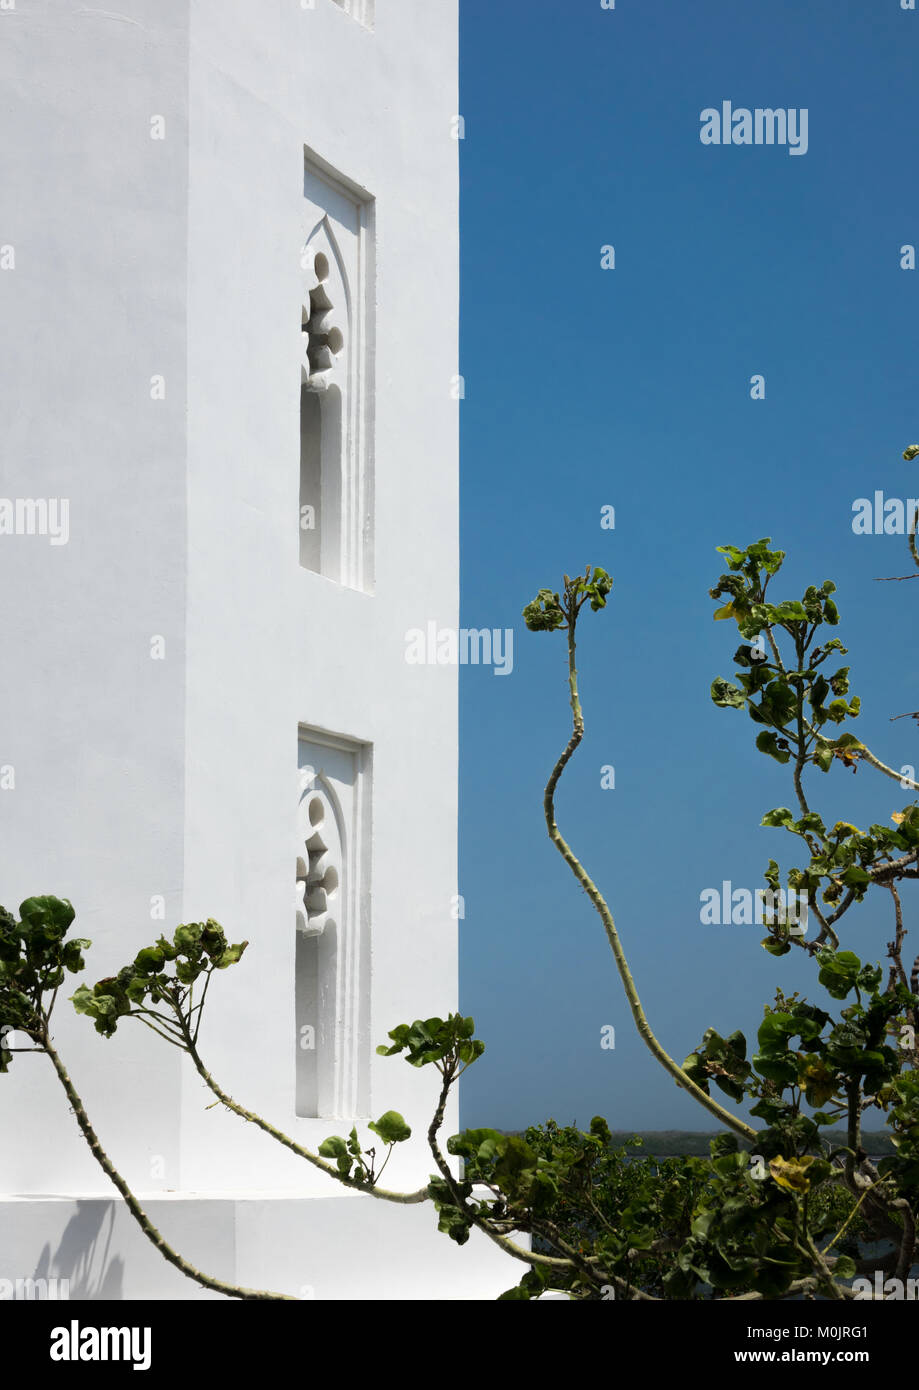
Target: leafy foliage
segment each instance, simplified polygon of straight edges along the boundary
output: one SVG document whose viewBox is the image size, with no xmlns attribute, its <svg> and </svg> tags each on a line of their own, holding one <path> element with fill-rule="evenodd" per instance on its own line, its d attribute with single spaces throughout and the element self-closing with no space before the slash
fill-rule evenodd
<svg viewBox="0 0 919 1390">
<path fill-rule="evenodd" d="M 584 731 L 575 664 L 575 632 L 582 608 L 605 609 L 613 581 L 601 567 L 564 580 L 562 590 L 541 589 L 522 612 L 530 631 L 566 632 L 573 733 L 550 778 L 544 802 L 549 833 L 602 919 L 639 1033 L 678 1084 L 731 1127 L 712 1141 L 710 1157 L 650 1158 L 613 1142 L 605 1120 L 595 1116 L 587 1132 L 550 1122 L 518 1134 L 475 1128 L 439 1141 L 450 1090 L 485 1051 L 471 1018 L 456 1014 L 399 1024 L 378 1051 L 440 1075 L 439 1096 L 426 1137 L 437 1171 L 420 1194 L 392 1194 L 377 1188 L 376 1148 L 363 1146 L 355 1128 L 324 1140 L 317 1157 L 232 1100 L 216 1085 L 197 1054 L 197 1038 L 210 980 L 240 959 L 248 943 L 231 945 L 217 922 L 186 924 L 142 950 L 116 975 L 76 990 L 72 1003 L 107 1038 L 130 1016 L 187 1052 L 222 1103 L 345 1183 L 391 1201 L 432 1200 L 440 1230 L 462 1245 L 476 1227 L 528 1267 L 505 1300 L 527 1300 L 557 1289 L 576 1299 L 782 1298 L 804 1293 L 842 1300 L 858 1271 L 880 1268 L 904 1275 L 915 1261 L 919 1192 L 919 960 L 910 979 L 901 956 L 906 934 L 899 888 L 919 876 L 919 802 L 893 811 L 890 825 L 827 821 L 809 804 L 804 777 L 867 766 L 900 781 L 846 725 L 861 715 L 841 640 L 826 633 L 841 623 L 831 580 L 807 588 L 801 598 L 776 601 L 769 591 L 785 560 L 766 537 L 747 547 L 721 546 L 728 567 L 711 590 L 717 622 L 735 621 L 740 637 L 733 679 L 715 678 L 710 695 L 717 708 L 745 710 L 756 727 L 755 747 L 791 772 L 792 805 L 767 810 L 761 824 L 793 836 L 802 859 L 784 875 L 786 891 L 804 899 L 819 928 L 811 940 L 776 907 L 767 912 L 764 948 L 776 958 L 803 948 L 826 999 L 819 1004 L 778 989 L 757 1028 L 752 1050 L 744 1032 L 709 1029 L 680 1066 L 662 1049 L 646 1019 L 607 903 L 557 829 L 554 790 Z M 65 972 L 82 970 L 86 940 L 65 940 L 75 912 L 68 902 L 48 897 L 27 899 L 17 919 L 0 908 L 0 1044 L 13 1029 L 48 1047 L 48 1019 Z M 837 928 L 851 908 L 879 889 L 891 897 L 895 926 L 887 973 L 871 953 L 842 948 Z M 894 1150 L 874 1165 L 862 1144 L 862 1120 L 870 1111 L 884 1118 Z M 412 1132 L 401 1115 L 390 1109 L 368 1126 L 390 1155 Z M 783 870 L 770 858 L 764 877 L 772 903 L 783 890 Z M 759 1123 L 757 1130 L 715 1101 L 712 1088 Z M 885 1253 L 868 1261 L 865 1246 L 879 1241 Z M 919 568 L 914 521 L 909 552 Z M 0 1070 L 6 1070 L 12 1053 L 2 1048 Z"/>
<path fill-rule="evenodd" d="M 612 587 L 612 580 L 606 571 L 600 567 L 588 567 L 584 575 L 572 579 L 565 575 L 563 594 L 542 588 L 536 596 L 523 610 L 523 616 L 527 627 L 532 631 L 552 631 L 572 625 L 584 604 L 589 603 L 593 612 L 605 608 L 607 599 Z"/>
<path fill-rule="evenodd" d="M 375 1168 L 376 1150 L 372 1147 L 364 1150 L 354 1126 L 347 1140 L 339 1136 L 331 1136 L 320 1145 L 318 1153 L 324 1158 L 334 1160 L 339 1173 L 344 1177 L 355 1177 L 370 1187 L 375 1185 L 395 1145 L 409 1139 L 412 1131 L 399 1112 L 389 1110 L 376 1121 L 370 1121 L 368 1128 L 379 1136 L 387 1147 L 387 1156 L 378 1173 Z"/>
<path fill-rule="evenodd" d="M 71 998 L 76 1011 L 93 1019 L 97 1031 L 106 1037 L 114 1036 L 120 1018 L 135 1016 L 145 1021 L 155 1020 L 159 1026 L 174 1033 L 180 1045 L 196 1036 L 204 995 L 212 974 L 238 962 L 249 943 L 230 945 L 219 923 L 210 918 L 206 923 L 183 924 L 178 927 L 171 942 L 162 935 L 153 946 L 140 949 L 132 963 L 122 968 L 116 976 L 103 979 L 93 987 L 80 986 Z M 203 978 L 203 987 L 199 1003 L 194 1005 L 194 985 Z M 157 1011 L 160 1005 L 166 1005 L 173 1016 Z"/>
<path fill-rule="evenodd" d="M 596 1117 L 588 1134 L 550 1124 L 517 1136 L 472 1129 L 447 1141 L 447 1151 L 463 1160 L 462 1181 L 454 1181 L 443 1163 L 435 1192 L 440 1228 L 461 1243 L 477 1225 L 496 1237 L 522 1231 L 533 1237 L 531 1268 L 504 1299 L 530 1299 L 553 1287 L 577 1298 L 785 1297 L 805 1291 L 843 1299 L 850 1279 L 866 1265 L 859 1242 L 882 1241 L 888 1248 L 881 1267 L 906 1272 L 915 1256 L 919 1192 L 919 998 L 909 986 L 901 955 L 905 933 L 896 883 L 919 876 L 919 806 L 914 802 L 891 815 L 892 825 L 826 824 L 807 801 L 803 780 L 806 770 L 856 769 L 862 760 L 895 777 L 844 724 L 860 716 L 860 699 L 850 695 L 849 667 L 826 663 L 847 652 L 839 639 L 822 631 L 840 625 L 832 581 L 808 587 L 801 598 L 773 602 L 767 591 L 785 557 L 764 538 L 747 548 L 721 547 L 729 568 L 710 592 L 720 603 L 715 620 L 735 620 L 741 638 L 734 679 L 716 678 L 711 697 L 720 708 L 745 709 L 757 727 L 756 749 L 792 771 L 797 811 L 782 806 L 764 814 L 763 826 L 783 829 L 803 843 L 807 860 L 787 873 L 787 889 L 806 901 L 820 928 L 811 942 L 779 910 L 767 915 L 766 951 L 781 957 L 797 945 L 809 953 L 834 1011 L 778 991 L 774 1005 L 766 1007 L 752 1056 L 741 1030 L 723 1036 L 710 1027 L 680 1072 L 703 1098 L 718 1090 L 762 1123 L 747 1150 L 731 1132 L 713 1142 L 711 1159 L 644 1160 L 612 1148 L 605 1122 Z M 585 887 L 585 873 L 554 829 L 553 787 L 584 730 L 574 668 L 574 631 L 590 582 L 590 569 L 558 593 L 544 588 L 523 612 L 529 629 L 568 632 L 574 734 L 546 790 L 550 834 Z M 896 940 L 888 945 L 890 972 L 841 947 L 835 924 L 877 886 L 890 892 L 896 907 Z M 884 1113 L 896 1151 L 874 1166 L 861 1145 L 862 1117 L 871 1109 Z M 765 876 L 771 902 L 782 888 L 780 865 L 771 858 Z M 595 888 L 591 895 L 617 950 L 605 901 Z M 640 1007 L 630 976 L 623 979 L 634 1011 Z M 411 1060 L 424 1066 L 429 1056 L 418 1046 Z M 847 1142 L 837 1142 L 841 1120 Z"/>
<path fill-rule="evenodd" d="M 84 968 L 83 952 L 92 944 L 84 938 L 66 938 L 75 915 L 71 902 L 51 896 L 39 896 L 27 899 L 20 905 L 18 921 L 7 909 L 0 907 L 0 1073 L 8 1071 L 13 1052 L 7 1041 L 13 1033 L 22 1034 L 40 1045 L 43 1040 L 58 989 L 68 973 L 77 973 Z"/>
</svg>

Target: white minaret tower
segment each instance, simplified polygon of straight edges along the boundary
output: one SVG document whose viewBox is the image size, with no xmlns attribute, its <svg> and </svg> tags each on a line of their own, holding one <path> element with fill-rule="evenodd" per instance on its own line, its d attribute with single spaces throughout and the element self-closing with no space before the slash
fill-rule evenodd
<svg viewBox="0 0 919 1390">
<path fill-rule="evenodd" d="M 308 1147 L 395 1108 L 415 1131 L 387 1169 L 387 1186 L 411 1191 L 434 1170 L 423 1138 L 435 1103 L 435 1075 L 374 1055 L 393 1025 L 457 1008 L 456 836 L 457 668 L 406 663 L 406 631 L 458 622 L 458 193 L 457 0 L 121 0 L 115 11 L 56 0 L 19 0 L 0 9 L 0 76 L 7 115 L 0 150 L 0 316 L 2 320 L 0 570 L 4 603 L 5 678 L 0 686 L 0 902 L 48 893 L 73 900 L 77 934 L 92 938 L 85 982 L 109 975 L 178 923 L 214 918 L 250 949 L 212 988 L 199 1045 L 208 1068 L 231 1095 Z M 438 1232 L 431 1204 L 402 1208 L 350 1193 L 212 1101 L 187 1058 L 133 1023 L 106 1042 L 60 999 L 54 1036 L 104 1146 L 169 1240 L 204 1270 L 233 1282 L 324 1299 L 494 1296 L 519 1274 L 485 1241 L 459 1249 Z M 2 1277 L 69 1279 L 71 1298 L 201 1296 L 146 1243 L 90 1154 L 46 1058 L 18 1056 L 0 1082 Z"/>
</svg>

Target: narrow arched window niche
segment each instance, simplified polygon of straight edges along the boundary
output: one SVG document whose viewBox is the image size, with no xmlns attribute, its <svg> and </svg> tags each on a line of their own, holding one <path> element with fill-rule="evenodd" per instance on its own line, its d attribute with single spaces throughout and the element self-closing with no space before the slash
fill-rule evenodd
<svg viewBox="0 0 919 1390">
<path fill-rule="evenodd" d="M 372 363 L 369 352 L 369 286 L 372 273 L 372 201 L 358 196 L 327 172 L 311 166 L 308 159 L 304 178 L 305 234 L 300 256 L 301 276 L 299 558 L 301 567 L 345 586 L 372 592 Z"/>
<path fill-rule="evenodd" d="M 295 1111 L 298 1116 L 356 1118 L 369 1113 L 369 841 L 365 830 L 369 809 L 370 751 L 365 745 L 301 729 L 298 748 L 299 801 L 297 812 L 294 1003 L 297 1041 Z"/>
</svg>

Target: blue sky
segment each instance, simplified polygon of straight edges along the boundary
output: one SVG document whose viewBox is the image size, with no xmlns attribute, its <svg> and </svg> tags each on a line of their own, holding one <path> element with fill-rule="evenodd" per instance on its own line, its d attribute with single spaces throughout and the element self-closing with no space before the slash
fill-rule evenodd
<svg viewBox="0 0 919 1390">
<path fill-rule="evenodd" d="M 919 273 L 900 269 L 900 246 L 919 243 L 915 102 L 919 17 L 892 0 L 868 3 L 620 0 L 612 12 L 589 0 L 461 0 L 462 220 L 462 624 L 514 629 L 514 672 L 502 678 L 484 667 L 461 668 L 461 1003 L 488 1049 L 463 1083 L 462 1123 L 514 1127 L 549 1117 L 584 1124 L 601 1112 L 614 1128 L 711 1128 L 708 1117 L 676 1089 L 635 1035 L 601 925 L 544 832 L 541 789 L 569 731 L 563 637 L 525 632 L 519 610 L 537 591 L 592 562 L 615 577 L 607 611 L 584 617 L 578 655 L 588 734 L 558 793 L 559 825 L 609 898 L 652 1027 L 680 1061 L 710 1026 L 752 1036 L 777 985 L 823 1000 L 802 952 L 776 961 L 760 949 L 757 927 L 700 925 L 699 893 L 724 881 L 755 890 L 770 856 L 798 863 L 791 836 L 758 825 L 765 811 L 793 798 L 787 771 L 755 751 L 749 717 L 711 705 L 711 679 L 732 674 L 737 629 L 714 621 L 708 591 L 724 568 L 714 547 L 769 536 L 789 555 L 775 590 L 797 598 L 808 583 L 835 579 L 854 685 L 865 711 L 853 729 L 889 764 L 919 763 L 919 726 L 889 717 L 919 707 L 918 585 L 874 582 L 909 570 L 904 537 L 853 535 L 852 502 L 862 496 L 919 496 L 919 467 L 902 462 L 902 448 L 919 439 L 915 331 Z M 808 153 L 794 157 L 782 146 L 702 146 L 700 112 L 728 100 L 736 107 L 808 108 Z M 909 795 L 866 767 L 812 775 L 814 804 L 828 820 L 886 821 Z M 847 915 L 843 945 L 882 960 L 891 931 L 886 902 Z M 602 505 L 616 507 L 615 532 L 600 529 Z M 750 400 L 752 375 L 765 376 L 765 400 Z M 601 790 L 602 765 L 615 766 L 616 790 Z M 601 270 L 603 245 L 615 246 L 616 270 Z M 600 1049 L 602 1026 L 615 1027 L 615 1050 Z M 909 926 L 916 885 L 903 889 Z"/>
</svg>

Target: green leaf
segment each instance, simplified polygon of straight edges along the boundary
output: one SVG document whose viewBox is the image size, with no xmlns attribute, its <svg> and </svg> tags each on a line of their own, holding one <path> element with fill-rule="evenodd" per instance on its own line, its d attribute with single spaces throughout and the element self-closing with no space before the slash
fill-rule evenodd
<svg viewBox="0 0 919 1390">
<path fill-rule="evenodd" d="M 537 1154 L 524 1140 L 514 1135 L 505 1136 L 506 1143 L 495 1167 L 495 1176 L 507 1191 L 513 1193 L 519 1185 L 521 1178 L 535 1168 L 537 1163 Z"/>
<path fill-rule="evenodd" d="M 395 1144 L 408 1139 L 411 1135 L 411 1129 L 400 1114 L 390 1109 L 375 1122 L 370 1122 L 368 1127 L 374 1132 L 387 1144 Z"/>
<path fill-rule="evenodd" d="M 559 595 L 543 588 L 537 595 L 522 611 L 527 628 L 532 631 L 554 631 L 565 624 L 565 617 L 561 607 Z"/>
<path fill-rule="evenodd" d="M 798 601 L 788 601 L 771 607 L 771 621 L 777 623 L 806 621 L 808 615 L 803 605 Z"/>
<path fill-rule="evenodd" d="M 606 571 L 600 567 L 594 567 L 591 578 L 586 590 L 589 597 L 592 611 L 597 611 L 605 607 L 608 595 L 611 590 L 613 581 Z"/>
<path fill-rule="evenodd" d="M 691 1081 L 707 1095 L 709 1094 L 709 1087 L 708 1076 L 705 1064 L 700 1056 L 695 1052 L 688 1055 L 682 1065 L 682 1069 Z"/>
<path fill-rule="evenodd" d="M 197 952 L 200 948 L 201 939 L 203 928 L 201 924 L 183 924 L 177 928 L 174 937 L 175 947 L 181 954 L 187 954 L 192 951 Z"/>
<path fill-rule="evenodd" d="M 813 708 L 819 708 L 823 705 L 830 690 L 829 682 L 821 675 L 814 681 L 809 694 L 809 701 Z"/>
<path fill-rule="evenodd" d="M 719 1074 L 714 1077 L 716 1085 L 727 1095 L 736 1102 L 742 1101 L 745 1093 L 744 1087 L 740 1082 L 729 1076 Z"/>
<path fill-rule="evenodd" d="M 732 707 L 737 708 L 743 708 L 746 698 L 743 691 L 731 683 L 719 677 L 711 685 L 711 697 L 716 706 L 724 708 Z"/>
<path fill-rule="evenodd" d="M 158 973 L 164 962 L 164 953 L 156 947 L 145 948 L 138 952 L 134 964 L 135 969 L 139 975 L 153 974 Z"/>
<path fill-rule="evenodd" d="M 73 938 L 64 945 L 61 957 L 63 966 L 72 973 L 77 973 L 83 969 L 86 964 L 82 953 L 92 945 L 90 940 L 79 938 Z"/>
<path fill-rule="evenodd" d="M 781 764 L 785 764 L 790 760 L 791 754 L 790 750 L 778 748 L 778 734 L 773 731 L 763 731 L 756 737 L 756 748 L 772 757 Z"/>
<path fill-rule="evenodd" d="M 780 678 L 769 683 L 762 692 L 761 702 L 763 711 L 772 723 L 778 726 L 784 726 L 797 709 L 798 697 L 784 679 Z"/>
<path fill-rule="evenodd" d="M 855 954 L 849 951 L 841 951 L 833 952 L 825 950 L 818 953 L 817 959 L 820 966 L 819 981 L 833 998 L 844 999 L 855 986 L 861 968 L 861 962 Z"/>
<path fill-rule="evenodd" d="M 597 1138 L 606 1147 L 611 1141 L 611 1135 L 608 1124 L 604 1117 L 600 1116 L 594 1116 L 591 1121 L 590 1126 L 590 1134 Z"/>
<path fill-rule="evenodd" d="M 73 995 L 70 997 L 75 1009 L 78 1014 L 91 1015 L 95 1012 L 94 1007 L 95 1001 L 91 991 L 85 984 L 78 987 Z"/>
<path fill-rule="evenodd" d="M 319 1145 L 318 1152 L 320 1156 L 329 1159 L 339 1159 L 348 1156 L 348 1146 L 346 1140 L 340 1136 L 330 1136 Z"/>
<path fill-rule="evenodd" d="M 75 911 L 69 900 L 64 900 L 51 896 L 36 896 L 28 899 L 21 903 L 19 913 L 23 926 L 30 931 L 41 929 L 50 936 L 59 939 L 63 938 L 75 917 Z"/>
<path fill-rule="evenodd" d="M 813 755 L 813 763 L 824 772 L 828 772 L 834 760 L 834 754 L 832 746 L 827 743 L 820 743 Z"/>
<path fill-rule="evenodd" d="M 228 946 L 222 952 L 214 961 L 215 967 L 221 970 L 225 969 L 231 965 L 237 963 L 241 958 L 248 945 L 248 940 L 244 942 Z"/>
<path fill-rule="evenodd" d="M 795 1084 L 797 1080 L 798 1067 L 796 1055 L 789 1051 L 779 1054 L 757 1054 L 753 1059 L 754 1069 L 764 1078 L 782 1087 Z"/>
</svg>

